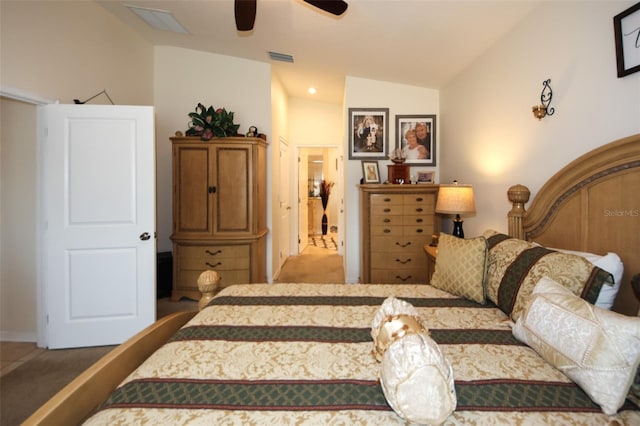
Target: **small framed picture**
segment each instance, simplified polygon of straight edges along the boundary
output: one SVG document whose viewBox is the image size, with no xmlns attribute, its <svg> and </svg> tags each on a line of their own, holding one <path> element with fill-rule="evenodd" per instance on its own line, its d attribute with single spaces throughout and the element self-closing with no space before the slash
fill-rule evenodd
<svg viewBox="0 0 640 426">
<path fill-rule="evenodd" d="M 388 155 L 388 122 L 389 108 L 349 108 L 349 159 L 386 159 Z"/>
<path fill-rule="evenodd" d="M 640 71 L 640 3 L 637 3 L 614 17 L 614 32 L 616 49 L 617 69 L 618 78 Z"/>
<path fill-rule="evenodd" d="M 428 183 L 430 184 L 433 183 L 433 177 L 434 173 L 432 172 L 417 172 L 417 183 L 421 184 Z"/>
<path fill-rule="evenodd" d="M 362 161 L 363 179 L 363 183 L 368 184 L 376 183 L 380 183 L 379 167 L 377 161 Z"/>
<path fill-rule="evenodd" d="M 396 148 L 401 150 L 406 164 L 422 166 L 436 166 L 436 115 L 396 115 Z"/>
</svg>

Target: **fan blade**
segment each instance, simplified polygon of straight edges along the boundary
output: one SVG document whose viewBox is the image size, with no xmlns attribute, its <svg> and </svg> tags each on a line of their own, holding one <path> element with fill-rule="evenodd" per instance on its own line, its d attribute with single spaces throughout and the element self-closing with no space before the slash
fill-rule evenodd
<svg viewBox="0 0 640 426">
<path fill-rule="evenodd" d="M 256 14 L 256 0 L 235 0 L 235 16 L 236 26 L 238 31 L 251 31 L 254 25 Z"/>
<path fill-rule="evenodd" d="M 325 11 L 334 15 L 338 16 L 344 13 L 347 9 L 348 5 L 345 1 L 339 0 L 302 0 L 305 2 Z"/>
</svg>

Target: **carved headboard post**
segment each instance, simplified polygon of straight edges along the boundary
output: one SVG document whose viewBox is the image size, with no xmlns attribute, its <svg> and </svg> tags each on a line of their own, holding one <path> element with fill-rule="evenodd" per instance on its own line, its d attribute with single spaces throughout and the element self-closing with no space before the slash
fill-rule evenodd
<svg viewBox="0 0 640 426">
<path fill-rule="evenodd" d="M 520 239 L 525 239 L 523 224 L 523 219 L 525 212 L 525 203 L 530 199 L 530 190 L 525 186 L 519 184 L 510 187 L 507 193 L 508 194 L 508 198 L 512 203 L 512 208 L 508 214 L 508 231 L 510 236 Z"/>
</svg>

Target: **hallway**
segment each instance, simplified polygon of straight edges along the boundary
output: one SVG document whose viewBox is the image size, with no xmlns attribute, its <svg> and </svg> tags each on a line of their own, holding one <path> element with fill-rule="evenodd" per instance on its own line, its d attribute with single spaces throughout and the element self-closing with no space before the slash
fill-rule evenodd
<svg viewBox="0 0 640 426">
<path fill-rule="evenodd" d="M 343 261 L 343 257 L 338 254 L 336 250 L 314 246 L 310 244 L 303 251 L 300 255 L 289 257 L 283 266 L 278 277 L 274 281 L 274 283 L 345 283 L 345 275 Z"/>
</svg>

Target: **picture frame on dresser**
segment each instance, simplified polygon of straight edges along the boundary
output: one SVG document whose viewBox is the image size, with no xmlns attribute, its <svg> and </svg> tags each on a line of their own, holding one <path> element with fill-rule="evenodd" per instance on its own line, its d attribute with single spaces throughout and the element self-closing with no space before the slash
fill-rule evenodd
<svg viewBox="0 0 640 426">
<path fill-rule="evenodd" d="M 405 164 L 421 166 L 436 166 L 436 115 L 422 114 L 424 115 L 396 115 L 396 149 L 401 150 L 405 160 Z"/>
<path fill-rule="evenodd" d="M 640 2 L 639 2 L 614 17 L 614 33 L 616 50 L 617 70 L 618 78 L 640 71 Z"/>
<path fill-rule="evenodd" d="M 363 183 L 368 184 L 375 184 L 380 183 L 379 165 L 377 161 L 362 161 Z"/>
<path fill-rule="evenodd" d="M 349 138 L 349 159 L 362 160 L 367 160 L 386 159 L 389 153 L 388 132 L 389 108 L 348 108 Z"/>
</svg>

